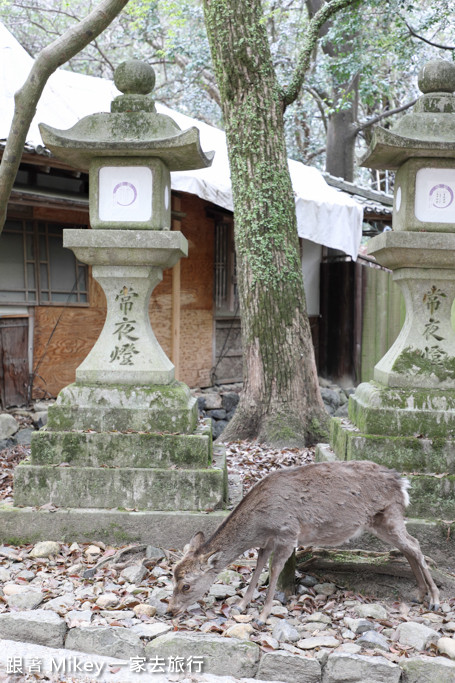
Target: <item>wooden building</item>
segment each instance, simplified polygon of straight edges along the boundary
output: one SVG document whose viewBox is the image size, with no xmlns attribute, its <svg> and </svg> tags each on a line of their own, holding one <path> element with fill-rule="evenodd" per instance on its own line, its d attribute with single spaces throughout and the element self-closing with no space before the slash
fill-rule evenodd
<svg viewBox="0 0 455 683">
<path fill-rule="evenodd" d="M 88 214 L 88 179 L 86 175 L 37 153 L 25 153 L 8 209 L 7 221 L 0 237 L 0 389 L 2 406 L 22 404 L 32 397 L 54 397 L 65 386 L 74 380 L 75 370 L 89 352 L 99 335 L 106 315 L 106 301 L 101 288 L 91 275 L 91 268 L 77 261 L 73 253 L 62 245 L 63 228 L 90 228 Z M 152 325 L 159 342 L 176 367 L 176 376 L 191 386 L 211 385 L 216 353 L 216 314 L 219 309 L 223 327 L 231 316 L 238 324 L 238 313 L 235 309 L 235 292 L 227 269 L 232 259 L 232 217 L 209 202 L 187 193 L 172 192 L 172 228 L 182 231 L 189 243 L 189 255 L 171 270 L 165 271 L 163 279 L 152 295 L 150 309 Z M 239 366 L 231 379 L 235 380 L 242 376 Z M 215 242 L 221 258 L 215 263 Z M 218 335 L 219 345 L 224 343 L 222 330 Z M 217 282 L 214 301 L 215 277 Z"/>
<path fill-rule="evenodd" d="M 55 397 L 62 388 L 75 380 L 75 370 L 89 352 L 101 331 L 107 310 L 103 292 L 93 278 L 89 267 L 77 262 L 72 252 L 62 246 L 62 230 L 73 227 L 90 229 L 88 211 L 88 174 L 57 161 L 43 148 L 37 124 L 43 122 L 61 129 L 72 126 L 79 118 L 100 111 L 109 111 L 111 99 L 119 94 L 112 82 L 59 69 L 52 75 L 38 104 L 8 207 L 7 221 L 0 238 L 0 398 L 2 408 L 40 397 Z M 163 348 L 176 367 L 176 377 L 193 387 L 241 380 L 242 370 L 239 309 L 237 300 L 233 205 L 225 132 L 157 104 L 157 110 L 172 117 L 183 130 L 197 125 L 204 151 L 215 150 L 212 168 L 172 173 L 172 229 L 181 230 L 189 242 L 189 256 L 168 272 L 152 295 L 150 306 L 152 327 Z M 312 327 L 316 346 L 319 332 L 319 268 L 323 246 L 337 249 L 356 258 L 361 236 L 362 207 L 347 194 L 330 187 L 316 169 L 288 160 L 295 194 L 298 230 L 302 246 L 302 266 Z M 0 58 L 4 67 L 0 72 L 0 151 L 9 132 L 14 106 L 14 92 L 29 73 L 33 60 L 0 23 Z"/>
<path fill-rule="evenodd" d="M 393 282 L 392 273 L 367 255 L 366 245 L 369 238 L 391 228 L 392 222 L 393 196 L 387 193 L 370 189 L 324 174 L 325 179 L 331 186 L 352 196 L 363 206 L 364 212 L 362 231 L 362 243 L 356 261 L 338 250 L 324 249 L 320 269 L 320 303 L 318 361 L 320 374 L 337 382 L 353 385 L 373 379 L 374 366 L 394 342 L 402 326 L 404 315 L 404 305 L 399 287 Z"/>
</svg>

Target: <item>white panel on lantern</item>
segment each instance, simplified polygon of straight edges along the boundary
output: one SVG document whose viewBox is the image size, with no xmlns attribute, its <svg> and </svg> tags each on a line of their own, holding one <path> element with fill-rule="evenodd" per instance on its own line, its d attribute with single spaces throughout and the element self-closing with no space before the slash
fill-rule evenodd
<svg viewBox="0 0 455 683">
<path fill-rule="evenodd" d="M 152 213 L 152 172 L 150 168 L 138 166 L 106 166 L 99 169 L 99 219 L 105 221 L 124 221 L 143 222 L 151 219 Z"/>
<path fill-rule="evenodd" d="M 441 168 L 423 168 L 417 171 L 416 178 L 415 205 L 415 217 L 422 222 L 455 223 L 455 169 Z"/>
</svg>

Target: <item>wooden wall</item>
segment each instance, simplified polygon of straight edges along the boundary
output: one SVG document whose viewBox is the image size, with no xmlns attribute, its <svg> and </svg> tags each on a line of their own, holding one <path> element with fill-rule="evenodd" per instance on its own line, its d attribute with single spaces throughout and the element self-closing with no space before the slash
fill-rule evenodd
<svg viewBox="0 0 455 683">
<path fill-rule="evenodd" d="M 34 397 L 55 397 L 62 388 L 75 381 L 75 370 L 88 354 L 98 338 L 104 323 L 106 312 L 106 302 L 103 290 L 89 274 L 89 293 L 90 307 L 61 306 L 36 306 L 35 311 L 34 338 L 34 369 L 36 373 L 33 393 Z"/>
<path fill-rule="evenodd" d="M 181 230 L 188 241 L 188 258 L 182 258 L 180 262 L 181 273 L 180 344 L 180 376 L 177 378 L 190 386 L 206 386 L 210 384 L 210 371 L 213 365 L 213 284 L 214 226 L 213 219 L 207 218 L 205 209 L 209 204 L 195 196 L 181 193 L 181 211 L 185 214 L 181 222 Z M 152 326 L 159 341 L 167 355 L 171 358 L 172 274 L 170 270 L 164 273 L 163 280 L 152 295 L 150 310 Z"/>
<path fill-rule="evenodd" d="M 208 203 L 192 195 L 181 193 L 181 230 L 189 242 L 188 258 L 181 259 L 180 358 L 180 372 L 178 378 L 190 386 L 202 386 L 210 384 L 210 373 L 213 363 L 213 270 L 214 230 L 213 219 L 207 218 L 205 210 Z M 34 397 L 56 396 L 63 387 L 75 380 L 75 370 L 87 355 L 98 337 L 104 323 L 106 311 L 106 301 L 100 286 L 90 276 L 90 307 L 68 307 L 40 306 L 35 308 L 34 354 L 34 368 L 39 364 L 34 384 Z M 157 287 L 152 295 L 150 306 L 151 321 L 154 332 L 167 355 L 171 357 L 172 279 L 172 270 L 164 271 L 163 280 Z M 52 216 L 46 215 L 47 219 L 54 220 Z"/>
</svg>

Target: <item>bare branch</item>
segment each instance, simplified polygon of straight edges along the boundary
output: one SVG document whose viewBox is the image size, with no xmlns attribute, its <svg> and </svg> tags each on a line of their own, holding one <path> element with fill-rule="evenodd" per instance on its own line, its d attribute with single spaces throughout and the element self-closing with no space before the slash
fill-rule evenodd
<svg viewBox="0 0 455 683">
<path fill-rule="evenodd" d="M 321 154 L 326 152 L 326 146 L 323 146 L 310 153 L 308 153 L 305 157 L 305 163 L 307 164 L 313 159 Z"/>
<path fill-rule="evenodd" d="M 105 52 L 102 48 L 98 40 L 95 39 L 93 42 L 94 46 L 104 62 L 109 66 L 112 72 L 113 74 L 115 70 L 115 67 L 108 57 Z"/>
<path fill-rule="evenodd" d="M 376 116 L 369 119 L 363 122 L 359 122 L 355 127 L 355 132 L 356 134 L 369 127 L 375 124 L 384 119 L 406 110 L 411 107 L 417 102 L 417 97 L 411 101 L 394 109 L 384 111 Z"/>
<path fill-rule="evenodd" d="M 23 86 L 15 93 L 15 109 L 11 127 L 0 167 L 0 233 L 5 223 L 8 202 L 13 185 L 20 163 L 29 128 L 36 111 L 36 107 L 43 90 L 51 74 L 60 66 L 73 57 L 100 34 L 115 18 L 126 5 L 129 0 L 102 0 L 95 9 L 76 25 L 71 28 L 43 49 L 38 55 L 27 79 Z"/>
<path fill-rule="evenodd" d="M 203 86 L 206 91 L 213 100 L 221 107 L 221 100 L 219 90 L 217 86 L 213 75 L 207 69 L 202 68 L 199 73 L 203 80 Z M 174 60 L 175 62 L 181 69 L 185 69 L 189 63 L 189 59 L 184 56 L 180 54 L 174 54 Z"/>
<path fill-rule="evenodd" d="M 318 93 L 316 89 L 310 86 L 304 85 L 301 87 L 312 96 L 315 101 L 320 113 L 324 128 L 327 133 L 327 122 L 326 109 L 325 111 L 326 104 L 323 97 Z"/>
<path fill-rule="evenodd" d="M 450 46 L 437 43 L 430 40 L 418 34 L 408 22 L 403 18 L 402 18 L 411 35 L 416 38 L 434 47 L 441 49 L 453 51 L 455 50 L 455 46 Z"/>
<path fill-rule="evenodd" d="M 303 42 L 303 46 L 298 59 L 297 65 L 288 87 L 284 89 L 282 95 L 283 107 L 285 108 L 297 99 L 305 78 L 310 66 L 312 53 L 318 40 L 321 27 L 335 14 L 350 5 L 354 4 L 358 0 L 331 0 L 317 11 L 310 21 Z"/>
<path fill-rule="evenodd" d="M 39 12 L 40 14 L 49 13 L 53 16 L 58 15 L 62 15 L 68 17 L 72 19 L 76 19 L 75 15 L 70 12 L 64 11 L 55 7 L 50 8 L 43 6 L 39 6 Z M 16 4 L 15 6 L 20 8 L 24 10 L 34 11 L 38 11 L 38 7 L 37 6 L 21 4 Z"/>
</svg>

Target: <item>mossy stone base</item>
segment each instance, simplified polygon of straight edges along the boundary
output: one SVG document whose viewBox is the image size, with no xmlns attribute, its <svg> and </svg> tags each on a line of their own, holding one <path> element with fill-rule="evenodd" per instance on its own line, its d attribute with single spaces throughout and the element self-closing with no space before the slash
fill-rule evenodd
<svg viewBox="0 0 455 683">
<path fill-rule="evenodd" d="M 420 435 L 432 439 L 455 439 L 455 390 L 403 389 L 387 387 L 374 382 L 360 384 L 349 400 L 349 417 L 359 431 L 366 434 L 410 436 Z"/>
<path fill-rule="evenodd" d="M 412 487 L 410 493 L 411 504 L 407 510 L 407 514 L 414 517 L 449 519 L 455 519 L 455 440 L 421 438 L 420 434 L 412 437 L 375 435 L 363 433 L 349 420 L 332 417 L 330 432 L 330 446 L 338 460 L 370 460 L 402 472 L 411 481 Z M 319 447 L 316 460 L 332 459 L 330 453 Z"/>
<path fill-rule="evenodd" d="M 15 545 L 31 544 L 44 540 L 51 540 L 68 543 L 101 541 L 107 544 L 121 545 L 125 544 L 144 543 L 164 548 L 182 548 L 197 531 L 203 531 L 206 536 L 210 536 L 228 513 L 225 509 L 212 512 L 178 511 L 130 511 L 115 509 L 61 508 L 55 510 L 41 509 L 30 507 L 16 507 L 9 503 L 0 503 L 0 542 Z"/>
<path fill-rule="evenodd" d="M 194 434 L 95 432 L 70 432 L 41 430 L 32 434 L 31 447 L 31 465 L 46 465 L 66 463 L 72 466 L 99 467 L 162 468 L 170 467 L 193 468 L 205 468 L 210 466 L 212 459 L 212 445 L 211 426 L 205 422 L 197 427 Z"/>
<path fill-rule="evenodd" d="M 455 475 L 432 475 L 420 474 L 418 475 L 408 475 L 411 485 L 410 495 L 411 503 L 407 510 L 407 514 L 413 517 L 424 517 L 451 520 L 455 518 Z"/>
<path fill-rule="evenodd" d="M 188 434 L 194 432 L 197 422 L 197 402 L 191 395 L 189 389 L 185 384 L 175 381 L 167 385 L 130 386 L 124 385 L 99 386 L 75 383 L 64 388 L 60 393 L 55 404 L 49 408 L 47 428 L 52 431 L 92 430 L 98 432 L 125 431 L 163 432 Z"/>
<path fill-rule="evenodd" d="M 419 436 L 410 437 L 375 435 L 361 433 L 350 421 L 333 418 L 330 425 L 330 442 L 333 449 L 341 460 L 370 460 L 386 466 L 405 472 L 436 473 L 446 473 L 455 475 L 455 440 L 437 439 L 430 439 Z"/>
<path fill-rule="evenodd" d="M 227 481 L 224 451 L 218 455 L 217 466 L 204 469 L 177 469 L 112 467 L 82 467 L 78 466 L 58 467 L 51 465 L 33 465 L 27 462 L 22 463 L 15 469 L 14 502 L 15 506 L 40 506 L 50 502 L 57 507 L 86 508 L 119 508 L 143 510 L 195 510 L 220 509 L 224 507 L 227 495 Z"/>
</svg>

